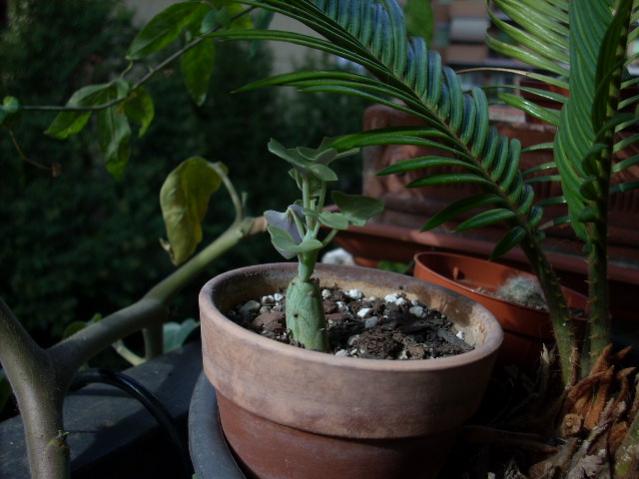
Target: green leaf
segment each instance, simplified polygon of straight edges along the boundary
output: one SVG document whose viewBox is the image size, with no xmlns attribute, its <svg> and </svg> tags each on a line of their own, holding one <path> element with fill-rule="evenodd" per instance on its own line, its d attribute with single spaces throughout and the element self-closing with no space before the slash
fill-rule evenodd
<svg viewBox="0 0 639 479">
<path fill-rule="evenodd" d="M 318 218 L 321 224 L 330 228 L 341 230 L 346 230 L 349 225 L 349 221 L 346 215 L 339 213 L 335 213 L 326 211 L 322 211 L 318 216 Z"/>
<path fill-rule="evenodd" d="M 63 140 L 79 133 L 87 124 L 91 116 L 92 111 L 63 111 L 56 116 L 53 121 L 44 133 L 57 139 Z M 106 103 L 113 97 L 112 92 L 119 89 L 122 94 L 122 98 L 127 95 L 126 89 L 119 88 L 112 83 L 107 84 L 89 85 L 78 90 L 72 95 L 66 105 L 67 107 L 86 108 Z"/>
<path fill-rule="evenodd" d="M 630 191 L 637 189 L 639 189 L 639 181 L 630 181 L 632 182 L 628 182 L 616 184 L 611 186 L 610 191 L 612 193 L 622 193 Z"/>
<path fill-rule="evenodd" d="M 499 98 L 507 104 L 523 111 L 534 117 L 554 126 L 558 126 L 560 119 L 558 111 L 542 107 L 531 101 L 509 93 L 499 93 Z"/>
<path fill-rule="evenodd" d="M 99 111 L 97 115 L 98 135 L 100 145 L 106 160 L 106 167 L 110 174 L 117 179 L 123 178 L 122 177 L 130 156 L 130 143 L 131 131 L 126 114 L 121 106 L 116 106 L 103 110 Z"/>
<path fill-rule="evenodd" d="M 259 10 L 255 16 L 254 21 L 254 27 L 259 30 L 264 30 L 269 28 L 274 16 L 274 12 L 266 10 Z"/>
<path fill-rule="evenodd" d="M 461 223 L 455 230 L 460 232 L 471 229 L 483 227 L 491 225 L 500 222 L 512 219 L 515 217 L 515 213 L 509 209 L 499 208 L 496 209 L 485 211 Z"/>
<path fill-rule="evenodd" d="M 338 178 L 336 173 L 329 167 L 321 163 L 307 159 L 307 156 L 300 152 L 300 150 L 295 148 L 291 149 L 287 149 L 276 140 L 275 139 L 271 139 L 268 145 L 268 149 L 272 153 L 288 162 L 301 171 L 312 175 L 322 181 L 336 181 Z"/>
<path fill-rule="evenodd" d="M 208 34 L 212 32 L 217 28 L 219 23 L 218 20 L 218 12 L 215 10 L 211 10 L 204 16 L 200 26 L 200 34 L 204 35 Z"/>
<path fill-rule="evenodd" d="M 281 255 L 286 259 L 291 259 L 297 255 L 300 254 L 318 250 L 322 248 L 322 243 L 315 239 L 306 239 L 299 243 L 296 243 L 288 232 L 275 226 L 269 225 L 267 229 L 271 237 L 272 244 Z"/>
<path fill-rule="evenodd" d="M 437 213 L 422 227 L 422 231 L 430 230 L 448 221 L 452 220 L 459 215 L 468 211 L 491 204 L 498 204 L 504 202 L 501 198 L 493 194 L 488 193 L 473 196 L 461 199 L 449 205 Z"/>
<path fill-rule="evenodd" d="M 358 226 L 364 226 L 369 219 L 383 212 L 384 204 L 381 200 L 373 198 L 357 195 L 350 195 L 336 191 L 332 191 L 332 199 L 351 224 Z"/>
<path fill-rule="evenodd" d="M 517 226 L 510 230 L 500 241 L 495 247 L 490 256 L 490 260 L 494 260 L 502 256 L 521 243 L 525 239 L 526 235 L 526 231 L 521 226 Z"/>
<path fill-rule="evenodd" d="M 597 64 L 596 79 L 597 91 L 595 95 L 592 107 L 592 119 L 595 131 L 599 130 L 607 121 L 606 111 L 609 103 L 611 82 L 615 73 L 620 73 L 619 70 L 625 70 L 623 64 L 627 50 L 618 51 L 620 43 L 626 46 L 629 22 L 633 7 L 633 0 L 620 0 L 617 4 L 617 10 L 606 32 L 600 48 Z M 618 76 L 619 85 L 621 80 Z"/>
<path fill-rule="evenodd" d="M 138 60 L 148 56 L 165 48 L 174 42 L 185 29 L 195 24 L 199 25 L 206 14 L 210 11 L 210 7 L 203 3 L 198 1 L 190 1 L 173 4 L 151 19 L 147 25 L 137 34 L 129 48 L 127 55 L 127 59 L 132 60 Z"/>
<path fill-rule="evenodd" d="M 234 0 L 213 0 L 212 3 L 217 9 L 215 12 L 215 22 L 220 26 L 227 30 L 240 29 L 249 29 L 254 27 L 253 22 L 250 15 L 247 14 L 239 16 L 245 11 L 244 7 Z"/>
<path fill-rule="evenodd" d="M 268 225 L 278 228 L 287 232 L 295 244 L 298 244 L 302 242 L 303 231 L 298 230 L 297 224 L 303 224 L 306 212 L 301 206 L 294 204 L 288 207 L 285 212 L 280 212 L 273 210 L 268 210 L 264 212 L 264 216 Z"/>
<path fill-rule="evenodd" d="M 0 105 L 0 126 L 10 117 L 15 114 L 19 111 L 20 105 L 18 99 L 14 97 L 9 96 L 4 97 L 2 105 Z"/>
<path fill-rule="evenodd" d="M 429 168 L 438 167 L 452 167 L 470 170 L 477 172 L 481 171 L 478 167 L 468 162 L 446 157 L 436 156 L 423 156 L 399 161 L 378 172 L 377 175 L 382 176 L 402 173 Z"/>
<path fill-rule="evenodd" d="M 430 0 L 407 0 L 404 7 L 404 11 L 406 22 L 406 28 L 409 34 L 415 36 L 420 36 L 429 42 L 432 38 L 434 25 L 434 19 L 433 8 Z"/>
<path fill-rule="evenodd" d="M 154 103 L 152 98 L 144 87 L 138 87 L 127 99 L 124 104 L 124 110 L 126 115 L 129 120 L 139 125 L 139 137 L 144 136 L 153 120 L 155 113 Z"/>
<path fill-rule="evenodd" d="M 188 319 L 181 323 L 173 322 L 164 323 L 163 328 L 163 352 L 166 353 L 174 350 L 184 345 L 186 341 L 193 331 L 199 328 L 200 323 L 192 319 Z"/>
<path fill-rule="evenodd" d="M 201 43 L 184 53 L 181 58 L 180 65 L 185 84 L 190 95 L 196 104 L 200 106 L 205 102 L 209 87 L 211 77 L 213 72 L 215 56 L 215 45 L 212 39 L 205 39 Z"/>
<path fill-rule="evenodd" d="M 431 186 L 442 186 L 456 184 L 478 184 L 492 187 L 493 183 L 486 179 L 475 174 L 453 173 L 448 174 L 438 174 L 418 179 L 410 183 L 407 187 L 412 188 Z"/>
<path fill-rule="evenodd" d="M 162 186 L 160 193 L 160 203 L 168 239 L 165 249 L 169 252 L 172 261 L 176 266 L 182 263 L 190 257 L 202 239 L 202 228 L 201 224 L 205 216 L 211 196 L 219 189 L 222 183 L 222 179 L 212 164 L 200 157 L 191 157 L 183 162 L 168 175 Z M 226 171 L 226 167 L 220 163 L 216 163 L 217 167 Z"/>
<path fill-rule="evenodd" d="M 569 3 L 570 29 L 570 96 L 561 111 L 560 122 L 555 138 L 555 161 L 561 177 L 562 192 L 567 201 L 569 214 L 571 218 L 570 225 L 580 239 L 587 240 L 587 231 L 584 225 L 579 219 L 581 211 L 586 207 L 580 188 L 587 174 L 583 167 L 583 161 L 596 143 L 596 132 L 592 120 L 592 110 L 597 85 L 596 81 L 598 57 L 607 29 L 612 19 L 612 10 L 608 4 L 599 0 L 582 0 Z"/>
</svg>

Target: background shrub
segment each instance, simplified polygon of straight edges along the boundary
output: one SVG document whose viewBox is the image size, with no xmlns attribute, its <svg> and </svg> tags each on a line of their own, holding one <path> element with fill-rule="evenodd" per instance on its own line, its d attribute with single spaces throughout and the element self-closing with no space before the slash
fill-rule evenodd
<svg viewBox="0 0 639 479">
<path fill-rule="evenodd" d="M 53 116 L 36 113 L 23 116 L 13 130 L 28 157 L 43 164 L 60 163 L 63 174 L 56 179 L 20 159 L 6 132 L 0 130 L 0 156 L 3 165 L 0 180 L 0 293 L 23 323 L 42 344 L 56 342 L 69 322 L 89 319 L 96 311 L 105 314 L 131 303 L 173 267 L 157 242 L 164 232 L 158 200 L 159 189 L 167 173 L 186 157 L 198 154 L 227 164 L 237 188 L 249 192 L 248 210 L 256 215 L 268 208 L 281 208 L 294 197 L 294 188 L 280 163 L 264 149 L 271 136 L 288 145 L 317 144 L 322 138 L 359 129 L 363 107 L 362 101 L 340 97 L 282 95 L 273 89 L 231 96 L 231 90 L 270 73 L 271 57 L 264 45 L 220 44 L 208 100 L 202 108 L 196 108 L 187 95 L 178 72 L 169 70 L 157 75 L 148 86 L 155 101 L 156 118 L 146 137 L 133 143 L 133 153 L 123 181 L 115 181 L 105 172 L 92 127 L 67 143 L 50 140 L 42 134 Z M 0 34 L 0 97 L 10 94 L 29 104 L 61 104 L 81 85 L 106 81 L 123 69 L 122 57 L 134 33 L 131 14 L 119 1 L 83 0 L 18 0 L 11 3 L 8 27 Z M 205 276 L 239 265 L 278 260 L 265 236 L 251 239 L 216 263 Z M 220 233 L 232 219 L 232 207 L 221 191 L 210 208 L 205 229 L 205 241 Z M 196 315 L 196 293 L 204 277 L 176 302 L 175 315 L 180 318 Z M 342 189 L 359 190 L 360 163 L 354 160 L 341 166 Z"/>
</svg>

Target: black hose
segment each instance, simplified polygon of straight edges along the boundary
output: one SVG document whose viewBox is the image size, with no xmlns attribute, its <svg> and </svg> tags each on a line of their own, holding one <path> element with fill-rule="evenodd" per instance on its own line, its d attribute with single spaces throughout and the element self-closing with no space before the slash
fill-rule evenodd
<svg viewBox="0 0 639 479">
<path fill-rule="evenodd" d="M 141 384 L 126 374 L 105 369 L 91 369 L 77 374 L 71 389 L 77 389 L 90 384 L 99 383 L 114 386 L 140 402 L 144 407 L 157 421 L 167 438 L 178 451 L 182 472 L 182 478 L 192 479 L 192 465 L 188 451 L 181 438 L 173 419 L 157 397 Z"/>
</svg>

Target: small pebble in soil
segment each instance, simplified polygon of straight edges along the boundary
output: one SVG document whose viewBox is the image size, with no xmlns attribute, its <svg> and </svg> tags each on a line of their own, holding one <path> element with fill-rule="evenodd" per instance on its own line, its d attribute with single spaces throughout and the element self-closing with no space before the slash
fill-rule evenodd
<svg viewBox="0 0 639 479">
<path fill-rule="evenodd" d="M 321 292 L 326 319 L 330 353 L 340 357 L 356 357 L 376 359 L 416 360 L 447 356 L 464 353 L 473 349 L 465 340 L 464 332 L 456 330 L 454 325 L 445 315 L 414 298 L 409 298 L 400 287 L 398 292 L 386 295 L 383 299 L 366 295 L 364 291 L 357 289 L 341 290 L 335 287 L 324 287 Z M 265 337 L 289 344 L 295 344 L 288 336 L 285 319 L 285 296 L 279 291 L 261 297 L 259 301 L 251 300 L 239 305 L 226 314 L 235 322 Z"/>
<path fill-rule="evenodd" d="M 396 294 L 389 294 L 384 297 L 384 301 L 388 303 L 394 303 L 397 301 L 398 297 Z"/>
<path fill-rule="evenodd" d="M 379 322 L 379 318 L 374 316 L 374 317 L 367 318 L 364 323 L 365 330 L 366 329 L 371 329 L 375 327 Z"/>
<path fill-rule="evenodd" d="M 247 301 L 240 309 L 239 313 L 243 315 L 241 316 L 248 316 L 253 313 L 259 310 L 261 305 L 260 304 L 260 303 L 254 300 Z"/>
<path fill-rule="evenodd" d="M 360 290 L 356 289 L 352 289 L 347 291 L 346 290 L 346 295 L 352 299 L 353 299 L 357 300 L 362 298 L 363 297 L 363 293 Z"/>
</svg>

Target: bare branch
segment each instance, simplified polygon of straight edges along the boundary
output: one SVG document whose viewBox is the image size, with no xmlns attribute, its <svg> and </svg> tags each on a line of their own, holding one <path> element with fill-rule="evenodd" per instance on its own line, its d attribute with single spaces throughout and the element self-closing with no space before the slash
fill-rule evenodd
<svg viewBox="0 0 639 479">
<path fill-rule="evenodd" d="M 69 452 L 63 431 L 62 404 L 66 387 L 62 387 L 57 368 L 46 352 L 35 343 L 22 326 L 2 299 L 0 299 L 0 360 L 15 394 L 24 425 L 31 475 L 34 479 L 55 479 L 68 476 L 68 460 Z"/>
</svg>

